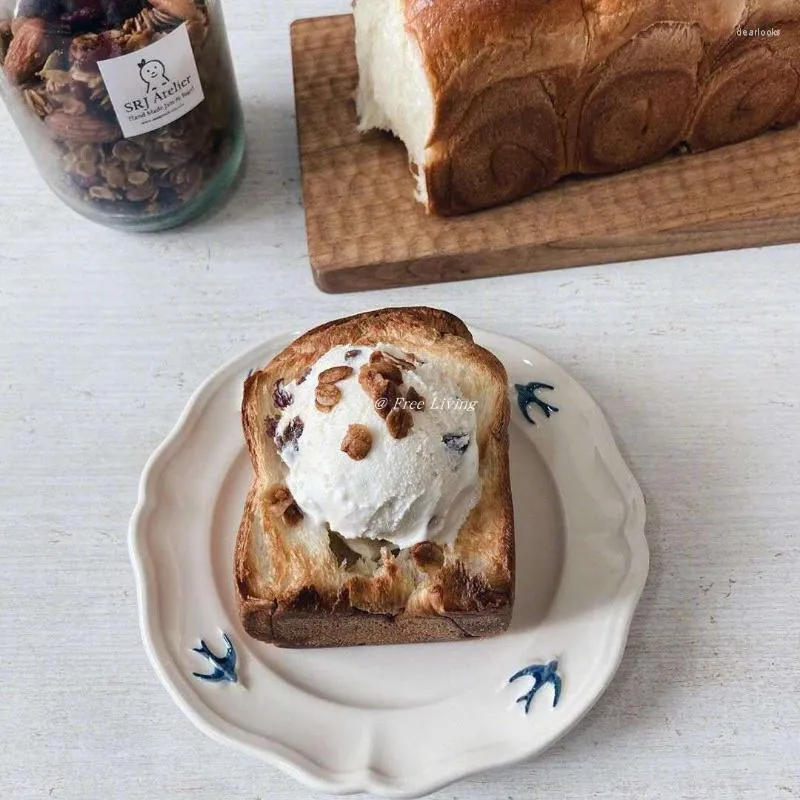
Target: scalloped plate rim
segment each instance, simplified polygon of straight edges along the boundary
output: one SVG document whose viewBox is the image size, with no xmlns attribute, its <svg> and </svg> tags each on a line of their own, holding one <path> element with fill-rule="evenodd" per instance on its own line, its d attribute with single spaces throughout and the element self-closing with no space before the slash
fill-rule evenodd
<svg viewBox="0 0 800 800">
<path fill-rule="evenodd" d="M 572 730 L 593 707 L 611 683 L 623 658 L 631 623 L 649 573 L 649 550 L 644 533 L 646 508 L 641 488 L 623 458 L 604 413 L 589 392 L 561 366 L 540 350 L 521 340 L 469 326 L 476 339 L 491 350 L 491 339 L 531 351 L 546 360 L 554 372 L 569 383 L 572 391 L 583 395 L 591 419 L 593 437 L 603 439 L 603 451 L 616 457 L 608 465 L 615 480 L 625 488 L 627 497 L 625 522 L 620 531 L 630 548 L 630 563 L 610 606 L 616 620 L 605 640 L 606 668 L 601 679 L 584 690 L 582 706 L 557 733 L 542 744 L 494 754 L 480 763 L 468 766 L 459 763 L 480 753 L 501 750 L 496 744 L 455 755 L 444 768 L 438 764 L 436 777 L 424 772 L 413 784 L 405 779 L 401 786 L 395 778 L 368 767 L 349 771 L 336 772 L 318 764 L 308 754 L 259 734 L 259 744 L 247 740 L 255 736 L 222 717 L 205 703 L 196 708 L 173 686 L 173 677 L 160 659 L 155 625 L 156 603 L 147 601 L 156 594 L 156 587 L 147 578 L 149 557 L 138 540 L 158 495 L 154 482 L 160 466 L 178 444 L 192 417 L 201 411 L 201 402 L 222 380 L 252 361 L 257 354 L 297 336 L 297 332 L 275 335 L 243 350 L 214 371 L 193 391 L 174 426 L 146 461 L 140 478 L 137 501 L 129 526 L 128 547 L 135 575 L 140 630 L 146 652 L 155 672 L 173 700 L 197 728 L 214 740 L 236 748 L 282 770 L 309 788 L 337 795 L 367 792 L 383 797 L 404 798 L 419 797 L 438 790 L 456 781 L 487 770 L 510 765 L 539 755 Z"/>
</svg>

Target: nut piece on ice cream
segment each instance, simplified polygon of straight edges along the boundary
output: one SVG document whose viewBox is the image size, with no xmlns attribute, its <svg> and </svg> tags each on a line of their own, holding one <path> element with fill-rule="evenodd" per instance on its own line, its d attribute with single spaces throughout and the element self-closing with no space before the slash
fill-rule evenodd
<svg viewBox="0 0 800 800">
<path fill-rule="evenodd" d="M 372 436 L 368 427 L 364 425 L 357 424 L 353 424 L 348 427 L 347 433 L 341 445 L 341 450 L 355 460 L 361 460 L 367 456 L 372 446 Z"/>
<path fill-rule="evenodd" d="M 401 350 L 381 343 L 373 347 L 349 344 L 335 347 L 324 354 L 301 380 L 280 386 L 282 399 L 291 398 L 274 427 L 274 441 L 287 468 L 286 487 L 303 516 L 302 525 L 325 527 L 357 545 L 359 539 L 383 540 L 403 549 L 425 541 L 452 543 L 479 496 L 478 454 L 475 405 L 461 395 L 457 385 L 430 361 L 412 364 Z M 295 435 L 299 425 L 303 436 Z"/>
</svg>

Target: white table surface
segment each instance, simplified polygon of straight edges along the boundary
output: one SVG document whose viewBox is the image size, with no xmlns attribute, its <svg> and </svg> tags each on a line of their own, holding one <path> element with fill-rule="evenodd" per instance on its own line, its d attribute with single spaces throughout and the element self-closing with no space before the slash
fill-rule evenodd
<svg viewBox="0 0 800 800">
<path fill-rule="evenodd" d="M 783 247 L 355 295 L 324 295 L 313 286 L 307 261 L 295 139 L 288 34 L 289 19 L 347 10 L 347 0 L 295 0 L 278 3 L 229 0 L 226 8 L 249 134 L 248 172 L 230 204 L 204 223 L 161 235 L 127 236 L 84 222 L 53 198 L 42 183 L 5 111 L 0 111 L 0 522 L 3 573 L 0 594 L 0 792 L 7 798 L 297 800 L 314 796 L 282 773 L 213 742 L 194 729 L 161 687 L 141 647 L 126 536 L 141 467 L 175 421 L 194 386 L 223 361 L 267 336 L 370 307 L 422 303 L 440 305 L 480 326 L 529 341 L 569 368 L 602 404 L 648 500 L 651 571 L 619 674 L 607 693 L 578 728 L 538 760 L 467 780 L 435 795 L 442 800 L 549 798 L 779 798 L 800 796 L 800 246 Z"/>
</svg>

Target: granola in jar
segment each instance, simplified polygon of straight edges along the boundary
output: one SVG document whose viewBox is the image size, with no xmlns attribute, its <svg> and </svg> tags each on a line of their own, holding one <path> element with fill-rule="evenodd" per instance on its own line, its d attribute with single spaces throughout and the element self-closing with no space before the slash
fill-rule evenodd
<svg viewBox="0 0 800 800">
<path fill-rule="evenodd" d="M 203 212 L 233 181 L 241 163 L 244 144 L 242 118 L 219 0 L 18 0 L 11 9 L 5 6 L 10 0 L 0 0 L 0 89 L 48 184 L 74 208 L 95 221 L 136 230 L 157 230 L 177 225 Z"/>
</svg>

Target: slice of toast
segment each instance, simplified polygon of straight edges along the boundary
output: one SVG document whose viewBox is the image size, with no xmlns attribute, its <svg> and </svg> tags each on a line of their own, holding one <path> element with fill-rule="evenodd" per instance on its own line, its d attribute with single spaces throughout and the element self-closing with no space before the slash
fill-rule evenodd
<svg viewBox="0 0 800 800">
<path fill-rule="evenodd" d="M 287 647 L 314 647 L 452 640 L 498 634 L 510 624 L 514 584 L 514 536 L 508 460 L 509 407 L 506 371 L 493 354 L 475 344 L 466 326 L 455 316 L 435 309 L 419 307 L 378 310 L 327 323 L 303 335 L 246 380 L 242 406 L 243 426 L 255 473 L 237 538 L 234 572 L 239 611 L 245 630 L 255 638 Z M 275 383 L 295 381 L 333 346 L 391 344 L 435 364 L 455 382 L 465 399 L 476 401 L 480 496 L 451 546 L 426 541 L 404 550 L 384 549 L 368 559 L 349 550 L 346 540 L 310 524 L 287 525 L 283 518 L 272 513 L 267 497 L 268 488 L 285 482 L 287 468 L 276 451 L 267 420 L 281 411 L 275 406 Z"/>
</svg>

